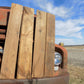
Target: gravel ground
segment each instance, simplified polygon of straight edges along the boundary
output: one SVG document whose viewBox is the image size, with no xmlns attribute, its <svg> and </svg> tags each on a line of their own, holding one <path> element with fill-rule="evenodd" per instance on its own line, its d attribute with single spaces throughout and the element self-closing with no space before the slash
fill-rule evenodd
<svg viewBox="0 0 84 84">
<path fill-rule="evenodd" d="M 67 48 L 68 54 L 68 71 L 70 75 L 70 77 L 69 84 L 84 84 L 84 48 L 79 48 L 81 47 L 77 48 L 69 48 L 71 47 Z"/>
<path fill-rule="evenodd" d="M 69 84 L 84 84 L 84 67 L 80 67 L 72 65 L 68 65 L 68 71 L 70 75 Z"/>
<path fill-rule="evenodd" d="M 84 50 L 82 49 L 67 49 L 68 53 L 68 64 L 72 64 L 72 65 L 84 67 Z"/>
</svg>

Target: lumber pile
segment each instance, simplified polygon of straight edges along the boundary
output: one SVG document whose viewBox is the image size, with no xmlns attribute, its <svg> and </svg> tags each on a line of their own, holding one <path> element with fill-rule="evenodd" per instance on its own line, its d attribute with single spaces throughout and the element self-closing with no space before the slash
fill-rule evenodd
<svg viewBox="0 0 84 84">
<path fill-rule="evenodd" d="M 0 28 L 0 42 L 5 40 L 5 46 L 2 47 L 2 48 L 4 47 L 3 58 L 2 56 L 1 72 L 0 79 L 27 79 L 36 78 L 51 77 L 53 76 L 54 68 L 54 58 L 55 46 L 54 48 L 55 42 L 55 16 L 51 14 L 38 10 L 37 9 L 37 14 L 35 18 L 34 13 L 34 9 L 26 7 L 24 7 L 21 5 L 15 4 L 13 3 L 11 7 L 11 9 L 8 24 L 7 28 Z"/>
</svg>

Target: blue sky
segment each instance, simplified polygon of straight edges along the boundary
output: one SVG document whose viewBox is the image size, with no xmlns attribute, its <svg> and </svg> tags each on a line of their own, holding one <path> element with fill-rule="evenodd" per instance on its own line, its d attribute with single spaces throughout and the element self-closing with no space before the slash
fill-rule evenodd
<svg viewBox="0 0 84 84">
<path fill-rule="evenodd" d="M 30 7 L 35 9 L 35 14 L 37 9 L 40 10 L 54 14 L 56 16 L 55 25 L 55 43 L 64 42 L 65 45 L 77 45 L 84 44 L 84 0 L 0 0 L 0 6 L 9 6 L 10 8 L 11 4 L 11 3 L 15 3 L 20 4 L 24 6 Z"/>
</svg>

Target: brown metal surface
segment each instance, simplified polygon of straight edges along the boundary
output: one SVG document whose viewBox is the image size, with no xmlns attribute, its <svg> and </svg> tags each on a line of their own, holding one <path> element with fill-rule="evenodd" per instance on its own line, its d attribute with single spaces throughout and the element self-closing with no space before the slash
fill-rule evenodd
<svg viewBox="0 0 84 84">
<path fill-rule="evenodd" d="M 10 9 L 10 7 L 0 6 L 0 8 L 6 9 Z"/>
<path fill-rule="evenodd" d="M 0 33 L 6 33 L 6 29 L 0 29 Z"/>
<path fill-rule="evenodd" d="M 63 75 L 56 77 L 48 78 L 36 79 L 32 79 L 18 80 L 0 80 L 0 84 L 69 84 L 69 74 L 67 73 L 64 75 Z"/>
<path fill-rule="evenodd" d="M 25 83 L 19 82 L 11 83 L 7 82 L 9 83 L 1 83 L 4 84 L 23 84 Z"/>
<path fill-rule="evenodd" d="M 5 35 L 4 34 L 0 34 L 0 40 L 5 40 Z"/>
<path fill-rule="evenodd" d="M 9 13 L 10 9 L 7 8 L 9 7 L 0 7 L 0 25 L 2 25 L 6 26 L 7 24 Z"/>
</svg>

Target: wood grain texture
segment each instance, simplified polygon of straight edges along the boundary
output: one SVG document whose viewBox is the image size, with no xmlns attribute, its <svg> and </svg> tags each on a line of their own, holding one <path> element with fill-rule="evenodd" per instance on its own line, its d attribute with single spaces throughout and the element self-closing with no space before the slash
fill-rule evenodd
<svg viewBox="0 0 84 84">
<path fill-rule="evenodd" d="M 15 74 L 16 62 L 17 58 L 18 44 L 19 38 L 20 28 L 22 16 L 23 8 L 23 6 L 16 4 L 13 3 L 11 8 L 9 20 L 7 32 L 6 38 L 4 51 L 3 56 L 1 70 L 1 74 L 4 74 L 7 79 L 14 79 Z"/>
<path fill-rule="evenodd" d="M 47 13 L 47 30 L 46 35 L 47 33 L 46 40 L 46 49 L 45 62 L 45 77 L 48 77 L 53 76 L 54 66 L 54 62 L 55 48 L 55 16 L 51 14 Z"/>
<path fill-rule="evenodd" d="M 44 63 L 45 49 L 45 44 L 46 30 L 46 13 L 41 11 L 37 10 L 37 14 L 36 23 L 35 34 L 35 38 L 34 49 L 33 62 L 33 70 L 32 77 L 43 77 L 44 71 Z"/>
<path fill-rule="evenodd" d="M 24 7 L 23 18 L 21 32 L 20 44 L 19 51 L 18 63 L 18 67 L 17 78 L 20 79 L 24 79 L 31 78 L 31 74 L 32 60 L 32 53 L 33 39 L 33 35 L 34 21 L 34 9 L 26 7 Z"/>
</svg>

